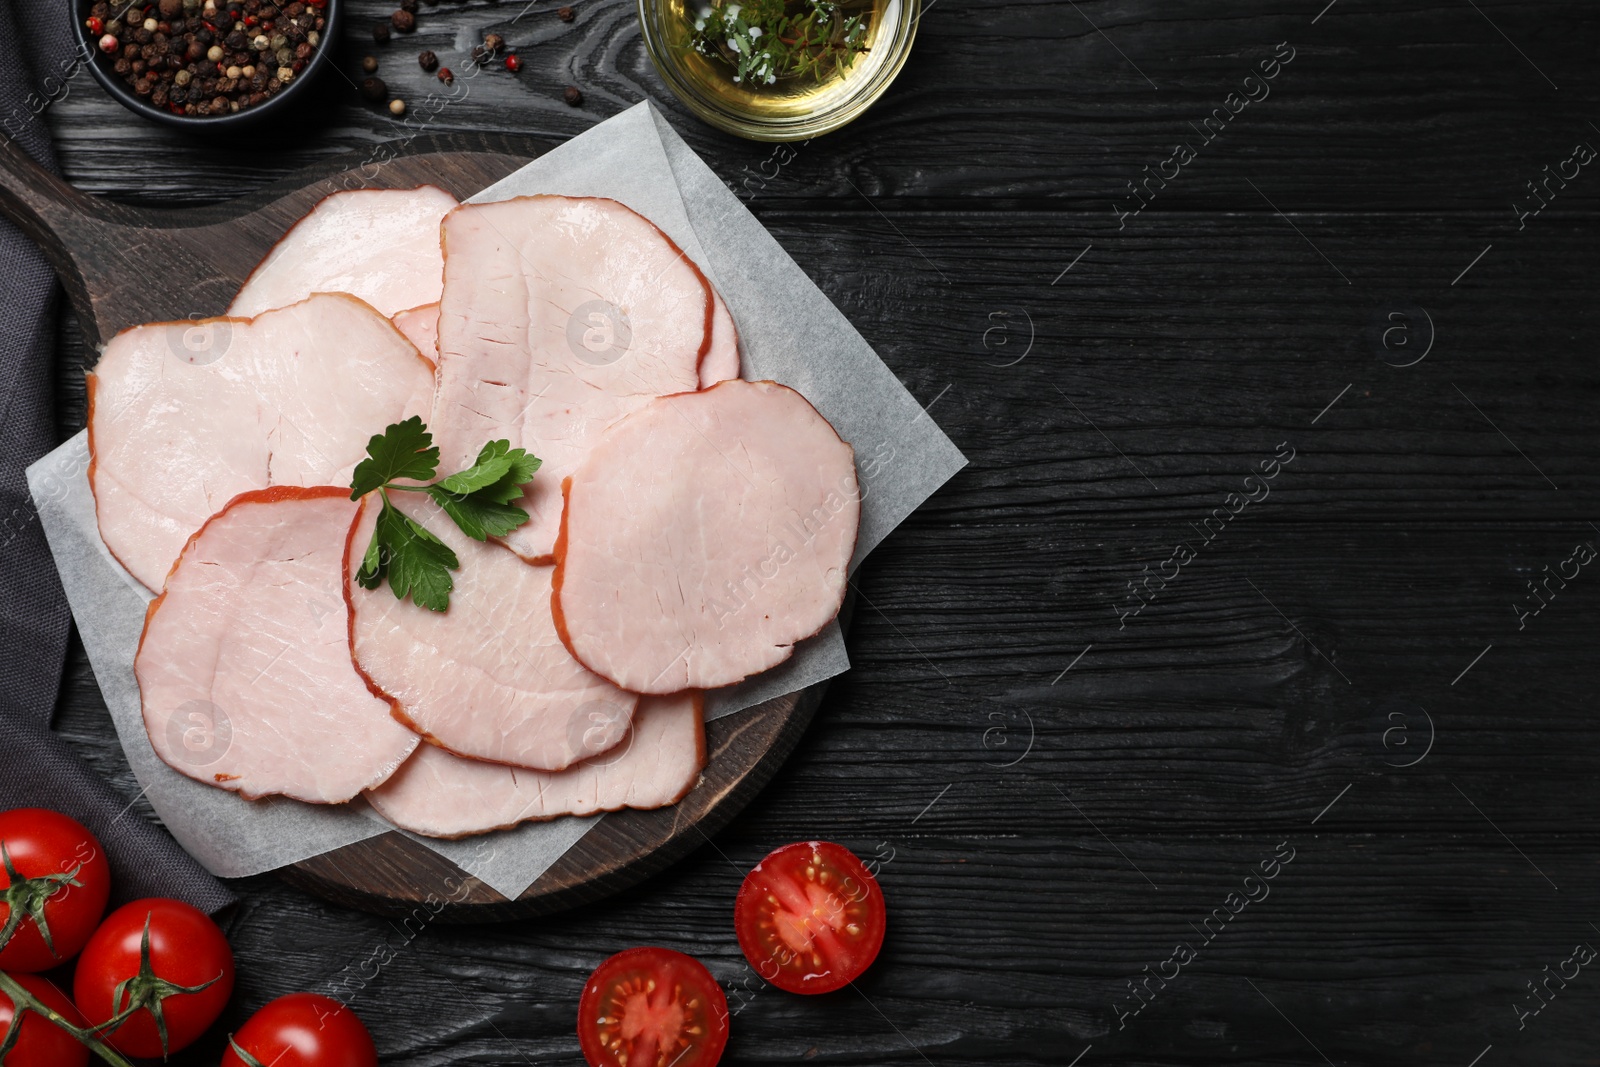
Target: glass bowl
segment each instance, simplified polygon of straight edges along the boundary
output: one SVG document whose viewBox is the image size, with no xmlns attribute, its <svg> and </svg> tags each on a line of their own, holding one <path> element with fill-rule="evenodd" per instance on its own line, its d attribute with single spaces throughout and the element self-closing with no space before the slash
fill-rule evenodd
<svg viewBox="0 0 1600 1067">
<path fill-rule="evenodd" d="M 911 51 L 922 0 L 873 0 L 865 52 L 843 74 L 820 82 L 804 77 L 781 79 L 775 85 L 753 88 L 733 83 L 730 67 L 689 49 L 693 18 L 708 0 L 638 0 L 640 23 L 646 48 L 660 75 L 675 95 L 701 119 L 727 132 L 752 140 L 773 142 L 806 140 L 839 128 L 858 117 L 881 96 L 900 71 Z"/>
</svg>

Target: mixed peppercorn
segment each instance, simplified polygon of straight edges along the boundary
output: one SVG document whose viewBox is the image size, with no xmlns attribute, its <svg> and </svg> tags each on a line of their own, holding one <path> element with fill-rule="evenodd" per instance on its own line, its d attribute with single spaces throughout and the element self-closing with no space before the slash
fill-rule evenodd
<svg viewBox="0 0 1600 1067">
<path fill-rule="evenodd" d="M 522 60 L 510 47 L 501 34 L 490 32 L 485 35 L 481 43 L 470 48 L 469 58 L 475 68 L 487 68 L 497 60 L 506 72 L 516 74 L 521 70 Z M 400 0 L 400 5 L 387 20 L 372 24 L 372 34 L 375 44 L 386 45 L 393 41 L 393 32 L 410 33 L 417 29 L 418 0 Z M 363 98 L 373 102 L 381 102 L 389 96 L 389 86 L 375 75 L 380 63 L 375 56 L 367 55 L 361 61 L 362 70 L 367 76 L 357 86 Z M 450 68 L 442 65 L 436 52 L 426 49 L 417 54 L 417 61 L 422 71 L 434 74 L 438 80 L 448 86 L 454 83 L 455 77 Z M 576 86 L 564 89 L 563 98 L 572 107 L 582 106 L 583 96 Z M 389 111 L 398 117 L 405 113 L 406 106 L 403 99 L 398 97 L 388 100 Z M 555 13 L 563 22 L 572 22 L 577 14 L 571 6 L 562 6 Z M 427 0 L 431 7 L 438 0 Z"/>
<path fill-rule="evenodd" d="M 228 115 L 262 103 L 279 93 L 304 70 L 323 41 L 325 0 L 295 0 L 281 5 L 273 0 L 162 0 L 129 8 L 126 4 L 93 3 L 86 23 L 102 51 L 113 58 L 113 69 L 143 101 L 176 114 L 197 117 Z"/>
<path fill-rule="evenodd" d="M 85 23 L 103 53 L 111 58 L 113 69 L 143 101 L 177 115 L 200 117 L 229 115 L 260 104 L 275 96 L 304 71 L 323 42 L 326 0 L 157 0 L 149 3 L 103 2 L 93 2 Z M 519 73 L 523 62 L 499 34 L 490 33 L 469 52 L 473 65 L 484 68 L 497 61 L 508 73 Z M 357 84 L 362 96 L 375 103 L 386 103 L 392 115 L 403 116 L 405 105 L 376 74 L 379 60 L 369 54 L 360 62 L 365 77 Z M 374 42 L 387 45 L 393 33 L 410 34 L 417 28 L 418 0 L 402 0 L 387 20 L 373 25 Z M 419 66 L 448 86 L 455 76 L 430 49 L 417 55 Z M 582 95 L 575 86 L 562 93 L 566 104 L 582 105 Z M 572 22 L 576 12 L 565 5 L 555 12 L 560 21 Z"/>
</svg>

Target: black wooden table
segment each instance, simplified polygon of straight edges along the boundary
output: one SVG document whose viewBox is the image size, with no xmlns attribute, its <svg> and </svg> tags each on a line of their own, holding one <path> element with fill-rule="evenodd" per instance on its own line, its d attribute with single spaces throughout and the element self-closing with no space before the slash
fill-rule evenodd
<svg viewBox="0 0 1600 1067">
<path fill-rule="evenodd" d="M 1600 975 L 1569 960 L 1600 940 L 1595 634 L 1600 371 L 1596 369 L 1600 10 L 1591 4 L 1494 0 L 1091 0 L 1020 3 L 938 0 L 926 9 L 915 54 L 889 96 L 852 128 L 787 151 L 737 141 L 700 126 L 669 98 L 644 54 L 630 0 L 580 0 L 570 25 L 550 1 L 424 5 L 419 33 L 378 50 L 364 35 L 387 5 L 356 2 L 345 72 L 371 51 L 413 110 L 409 126 L 338 91 L 323 127 L 219 149 L 132 121 L 84 77 L 49 112 L 71 181 L 103 195 L 144 202 L 212 201 L 257 187 L 303 163 L 420 130 L 507 129 L 563 137 L 650 96 L 877 348 L 973 462 L 865 563 L 849 649 L 854 660 L 787 769 L 732 828 L 655 882 L 564 918 L 499 927 L 414 929 L 328 906 L 267 877 L 246 880 L 231 933 L 243 974 L 230 1021 L 280 992 L 350 986 L 389 1064 L 575 1064 L 574 1002 L 590 967 L 621 947 L 656 942 L 697 954 L 726 985 L 735 1015 L 727 1060 L 871 1064 L 1571 1064 L 1595 1061 Z M 892 922 L 882 958 L 857 989 L 809 1000 L 762 988 L 736 948 L 729 909 L 743 872 L 774 844 L 820 835 L 880 859 Z M 478 78 L 466 97 L 432 113 L 417 50 L 460 64 L 459 43 L 492 29 L 522 50 L 523 73 Z M 131 798 L 136 793 L 80 650 L 74 653 L 59 724 Z M 83 348 L 67 327 L 61 361 L 63 436 L 81 425 Z M 218 1041 L 174 1063 L 215 1063 Z M 586 94 L 581 110 L 559 100 L 569 83 Z"/>
</svg>

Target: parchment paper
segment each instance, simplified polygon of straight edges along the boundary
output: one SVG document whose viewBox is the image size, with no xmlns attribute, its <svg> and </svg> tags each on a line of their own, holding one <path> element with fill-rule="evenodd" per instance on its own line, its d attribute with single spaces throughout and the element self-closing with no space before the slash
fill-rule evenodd
<svg viewBox="0 0 1600 1067">
<path fill-rule="evenodd" d="M 928 496 L 964 465 L 965 459 L 848 322 L 739 201 L 647 102 L 574 138 L 473 198 L 482 202 L 538 193 L 611 196 L 651 219 L 672 237 L 718 286 L 740 330 L 746 378 L 770 378 L 800 390 L 855 448 L 862 494 L 862 525 L 853 567 Z M 251 802 L 193 780 L 167 767 L 155 754 L 145 733 L 132 665 L 150 594 L 112 559 L 98 536 L 87 478 L 86 433 L 81 433 L 28 469 L 29 484 L 94 671 L 135 775 L 158 815 L 186 849 L 217 876 L 238 877 L 269 871 L 384 832 L 390 827 L 364 804 L 320 807 L 282 798 Z M 506 896 L 515 898 L 603 816 L 560 819 L 458 841 L 439 841 L 411 835 Z M 720 717 L 833 676 L 849 668 L 842 636 L 836 623 L 799 647 L 791 661 L 708 700 L 708 718 Z"/>
</svg>

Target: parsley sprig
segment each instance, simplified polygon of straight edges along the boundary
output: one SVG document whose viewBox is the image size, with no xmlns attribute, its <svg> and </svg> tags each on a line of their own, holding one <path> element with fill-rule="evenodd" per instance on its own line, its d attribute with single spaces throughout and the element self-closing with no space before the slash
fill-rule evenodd
<svg viewBox="0 0 1600 1067">
<path fill-rule="evenodd" d="M 481 449 L 473 466 L 427 485 L 400 484 L 401 480 L 424 482 L 436 475 L 441 452 L 420 417 L 413 416 L 370 438 L 367 457 L 353 469 L 352 500 L 377 491 L 383 504 L 356 580 L 364 589 L 378 589 L 386 578 L 396 597 L 433 611 L 446 611 L 453 586 L 452 570 L 460 569 L 459 558 L 441 539 L 392 505 L 390 491 L 424 492 L 469 536 L 479 541 L 506 535 L 530 519 L 526 512 L 513 504 L 542 461 L 506 440 L 491 441 Z"/>
</svg>

